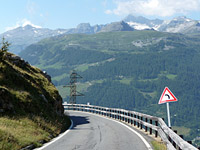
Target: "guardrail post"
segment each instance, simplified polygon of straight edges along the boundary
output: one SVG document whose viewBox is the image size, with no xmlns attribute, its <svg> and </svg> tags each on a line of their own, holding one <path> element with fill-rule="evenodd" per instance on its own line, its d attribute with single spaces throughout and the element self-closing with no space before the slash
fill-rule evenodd
<svg viewBox="0 0 200 150">
<path fill-rule="evenodd" d="M 91 113 L 94 113 L 94 108 L 93 107 L 89 107 L 91 108 Z"/>
<path fill-rule="evenodd" d="M 123 121 L 123 111 L 121 111 L 121 121 Z"/>
<path fill-rule="evenodd" d="M 127 116 L 126 118 L 127 114 L 126 111 L 125 113 L 124 111 L 124 122 L 127 122 Z"/>
<path fill-rule="evenodd" d="M 116 119 L 116 110 L 114 108 L 113 112 L 114 114 L 113 113 L 113 118 Z"/>
<path fill-rule="evenodd" d="M 145 127 L 145 132 L 149 131 L 148 130 L 148 127 L 146 125 Z M 145 118 L 145 122 L 148 122 L 148 118 Z"/>
<path fill-rule="evenodd" d="M 96 113 L 96 109 L 93 107 L 92 107 L 94 115 Z"/>
<path fill-rule="evenodd" d="M 138 120 L 137 125 L 138 129 L 140 125 L 139 121 L 140 117 L 138 114 L 137 118 Z"/>
<path fill-rule="evenodd" d="M 131 120 L 131 126 L 133 124 L 133 120 L 132 117 L 133 119 L 133 114 L 131 112 L 130 116 L 131 118 L 130 122 Z"/>
<path fill-rule="evenodd" d="M 85 106 L 85 112 L 89 112 L 89 110 L 87 106 Z"/>
<path fill-rule="evenodd" d="M 173 141 L 172 143 L 175 148 L 177 147 L 176 143 Z M 173 130 L 176 134 L 177 134 L 177 130 Z"/>
<path fill-rule="evenodd" d="M 192 144 L 192 141 L 186 141 L 190 144 Z"/>
<path fill-rule="evenodd" d="M 184 136 L 182 135 L 178 135 L 183 139 L 184 139 Z M 178 150 L 183 150 L 179 147 L 178 145 Z"/>
<path fill-rule="evenodd" d="M 155 137 L 158 137 L 158 131 L 155 131 Z M 158 126 L 158 121 L 155 121 L 155 125 Z"/>
<path fill-rule="evenodd" d="M 122 121 L 124 121 L 124 111 L 122 111 Z"/>
<path fill-rule="evenodd" d="M 118 117 L 117 115 L 118 121 L 120 119 L 119 112 L 119 110 L 117 110 L 117 113 Z"/>
<path fill-rule="evenodd" d="M 150 128 L 150 135 L 152 135 L 152 128 Z M 150 119 L 150 123 L 152 126 L 152 119 Z"/>
<path fill-rule="evenodd" d="M 127 116 L 128 116 L 127 121 L 129 125 L 130 122 L 130 117 L 129 119 L 130 113 L 128 111 Z"/>
<path fill-rule="evenodd" d="M 89 112 L 89 108 L 88 110 L 86 105 L 84 110 L 86 111 L 84 112 Z"/>
<path fill-rule="evenodd" d="M 123 110 L 123 120 L 125 123 L 125 112 Z"/>
<path fill-rule="evenodd" d="M 172 141 L 169 135 L 168 134 L 168 139 L 172 144 Z"/>
<path fill-rule="evenodd" d="M 143 127 L 143 125 L 141 121 L 140 128 L 141 130 Z M 143 117 L 141 115 L 140 119 L 141 118 L 140 120 L 143 121 Z"/>
<path fill-rule="evenodd" d="M 134 119 L 134 126 L 136 126 L 136 121 Z M 136 118 L 136 115 L 134 113 L 134 118 Z"/>
<path fill-rule="evenodd" d="M 124 121 L 127 122 L 127 114 L 128 113 L 124 112 Z"/>
</svg>

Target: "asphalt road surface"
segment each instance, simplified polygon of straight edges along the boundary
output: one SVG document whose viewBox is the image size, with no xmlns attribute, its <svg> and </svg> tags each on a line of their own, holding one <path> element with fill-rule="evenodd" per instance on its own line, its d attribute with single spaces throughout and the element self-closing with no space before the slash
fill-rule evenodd
<svg viewBox="0 0 200 150">
<path fill-rule="evenodd" d="M 68 111 L 67 112 L 70 116 L 71 120 L 73 121 L 73 125 L 72 129 L 68 130 L 70 131 L 62 137 L 51 144 L 41 149 L 44 150 L 149 150 L 142 140 L 132 131 L 123 125 L 109 119 L 104 118 L 99 116 L 87 113 Z"/>
</svg>

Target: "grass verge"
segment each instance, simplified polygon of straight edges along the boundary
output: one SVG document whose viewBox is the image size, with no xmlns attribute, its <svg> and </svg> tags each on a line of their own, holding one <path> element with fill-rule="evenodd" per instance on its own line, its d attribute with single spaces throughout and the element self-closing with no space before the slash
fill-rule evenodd
<svg viewBox="0 0 200 150">
<path fill-rule="evenodd" d="M 167 150 L 167 148 L 165 144 L 161 142 L 156 141 L 152 141 L 151 144 L 153 145 L 153 149 L 156 150 Z"/>
<path fill-rule="evenodd" d="M 0 149 L 3 150 L 17 150 L 32 144 L 36 147 L 41 146 L 40 140 L 41 141 L 48 141 L 59 134 L 70 126 L 70 121 L 68 117 L 66 116 L 55 121 L 51 121 L 38 116 L 18 117 L 12 118 L 8 116 L 3 116 L 1 117 L 0 118 Z"/>
</svg>

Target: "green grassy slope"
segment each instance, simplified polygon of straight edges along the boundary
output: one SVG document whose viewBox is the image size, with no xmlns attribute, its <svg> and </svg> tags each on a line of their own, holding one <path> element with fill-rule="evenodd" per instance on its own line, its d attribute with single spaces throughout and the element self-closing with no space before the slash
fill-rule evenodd
<svg viewBox="0 0 200 150">
<path fill-rule="evenodd" d="M 42 140 L 49 141 L 53 137 L 59 134 L 61 131 L 69 126 L 69 119 L 63 115 L 62 99 L 59 94 L 57 90 L 54 86 L 45 76 L 42 71 L 35 67 L 30 66 L 29 64 L 12 54 L 7 54 L 4 60 L 0 60 L 0 149 L 20 149 L 28 145 L 33 144 L 36 146 L 42 145 L 39 142 Z"/>
</svg>

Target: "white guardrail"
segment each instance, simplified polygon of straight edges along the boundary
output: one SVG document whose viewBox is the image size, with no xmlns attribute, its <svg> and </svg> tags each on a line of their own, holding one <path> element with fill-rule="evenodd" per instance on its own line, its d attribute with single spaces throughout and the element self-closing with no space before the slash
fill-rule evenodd
<svg viewBox="0 0 200 150">
<path fill-rule="evenodd" d="M 66 111 L 67 110 L 71 110 L 88 112 L 97 114 L 114 119 L 122 121 L 127 123 L 131 126 L 136 126 L 141 129 L 143 129 L 151 135 L 154 134 L 156 138 L 157 137 L 159 136 L 166 145 L 168 150 L 199 150 L 184 140 L 166 125 L 162 118 L 156 117 L 141 113 L 122 109 L 112 108 L 103 107 L 91 105 L 77 104 L 68 104 L 64 103 L 63 105 Z"/>
</svg>

